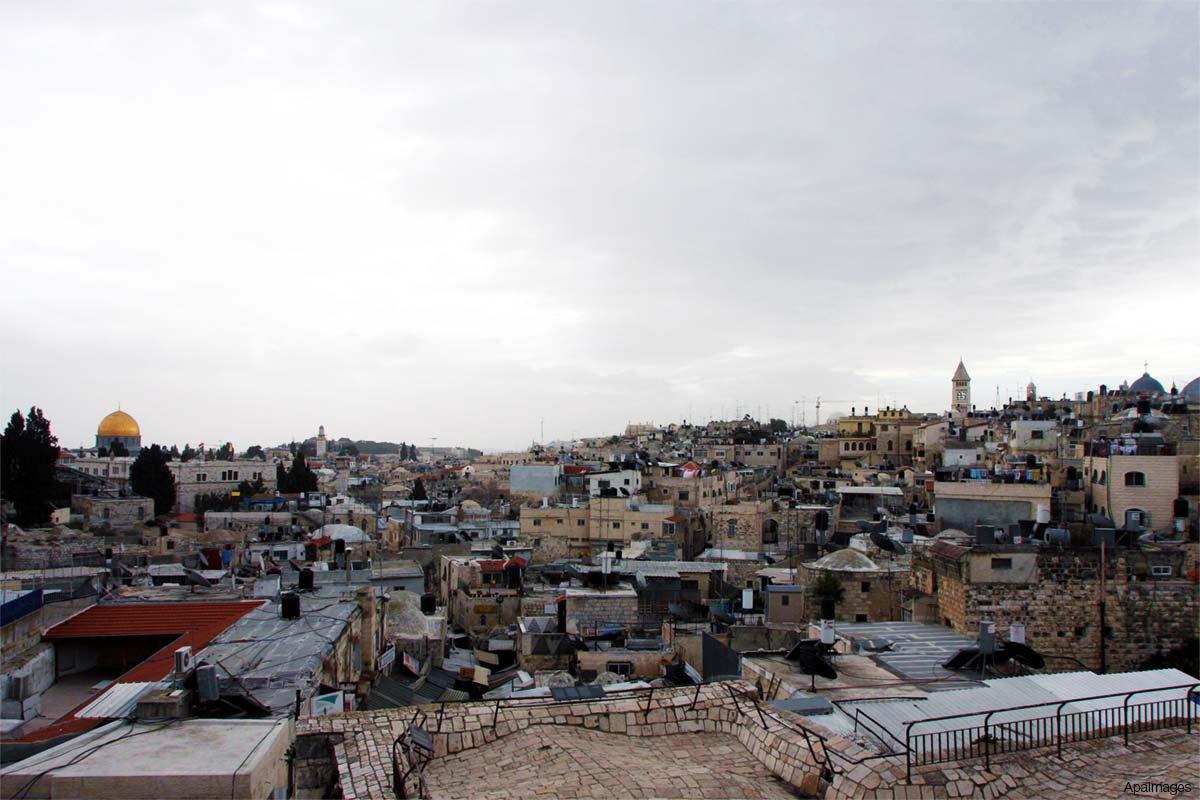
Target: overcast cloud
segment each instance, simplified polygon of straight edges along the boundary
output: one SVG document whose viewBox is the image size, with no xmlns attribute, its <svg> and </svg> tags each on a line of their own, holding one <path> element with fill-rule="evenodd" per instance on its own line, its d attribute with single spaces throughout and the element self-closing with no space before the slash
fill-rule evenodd
<svg viewBox="0 0 1200 800">
<path fill-rule="evenodd" d="M 979 406 L 1018 393 L 1031 376 L 1050 395 L 1136 378 L 1144 359 L 1167 386 L 1200 374 L 1199 71 L 1198 4 L 1184 3 L 347 3 L 74 3 L 50 1 L 0 4 L 0 257 L 5 299 L 0 325 L 4 411 L 42 405 L 65 445 L 91 444 L 97 420 L 120 403 L 140 420 L 145 441 L 269 444 L 313 434 L 320 423 L 334 436 L 503 447 L 528 444 L 544 416 L 546 439 L 614 432 L 630 420 L 704 419 L 741 409 L 790 418 L 795 400 L 824 396 L 823 413 L 896 401 L 921 410 L 943 411 L 959 354 L 966 360 Z"/>
</svg>

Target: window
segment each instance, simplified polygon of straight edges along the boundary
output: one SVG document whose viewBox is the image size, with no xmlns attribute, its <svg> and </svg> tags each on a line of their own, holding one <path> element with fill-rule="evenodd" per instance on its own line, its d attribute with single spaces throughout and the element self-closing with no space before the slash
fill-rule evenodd
<svg viewBox="0 0 1200 800">
<path fill-rule="evenodd" d="M 1169 565 L 1152 565 L 1151 570 L 1151 574 L 1155 577 L 1171 577 L 1173 573 L 1173 568 Z"/>
<path fill-rule="evenodd" d="M 645 531 L 649 530 L 650 526 L 649 523 L 643 522 L 640 524 L 641 530 Z"/>
<path fill-rule="evenodd" d="M 887 449 L 890 453 L 893 449 L 893 442 L 889 440 L 887 443 Z"/>
<path fill-rule="evenodd" d="M 533 519 L 532 522 L 533 526 L 538 527 L 542 524 L 540 519 Z"/>
<path fill-rule="evenodd" d="M 139 506 L 137 510 L 137 518 L 140 520 L 144 520 L 145 516 L 145 509 L 143 506 Z"/>
<path fill-rule="evenodd" d="M 624 661 L 606 662 L 606 670 L 615 674 L 623 676 L 629 676 L 633 674 L 633 666 L 632 662 Z"/>
<path fill-rule="evenodd" d="M 855 615 L 855 622 L 868 622 L 868 615 L 864 613 L 859 613 Z"/>
<path fill-rule="evenodd" d="M 615 529 L 620 529 L 622 524 L 618 521 L 613 521 L 612 524 L 612 528 Z"/>
<path fill-rule="evenodd" d="M 166 544 L 166 549 L 171 550 L 175 549 L 175 541 L 172 539 L 167 539 Z"/>
<path fill-rule="evenodd" d="M 487 624 L 487 617 L 485 614 L 480 616 L 480 625 L 482 626 L 486 626 Z"/>
<path fill-rule="evenodd" d="M 1135 487 L 1142 487 L 1146 486 L 1146 477 L 1144 472 L 1126 472 L 1124 478 L 1125 486 Z"/>
<path fill-rule="evenodd" d="M 1101 471 L 1098 483 L 1101 485 L 1106 485 L 1106 471 Z"/>
<path fill-rule="evenodd" d="M 1011 570 L 1013 565 L 1012 558 L 991 558 L 991 568 L 994 570 Z"/>
<path fill-rule="evenodd" d="M 1040 440 L 1044 439 L 1044 430 L 1032 430 L 1031 433 L 1031 440 Z"/>
<path fill-rule="evenodd" d="M 865 593 L 870 592 L 871 586 L 871 581 L 861 581 L 861 592 Z"/>
<path fill-rule="evenodd" d="M 680 501 L 687 501 L 689 498 L 689 492 L 681 490 L 678 495 Z"/>
<path fill-rule="evenodd" d="M 578 528 L 579 527 L 584 527 L 586 524 L 586 520 L 582 519 L 578 519 L 576 523 Z"/>
<path fill-rule="evenodd" d="M 624 480 L 624 485 L 626 485 L 626 486 L 630 485 L 630 479 L 626 478 Z"/>
<path fill-rule="evenodd" d="M 785 595 L 781 595 L 781 606 L 788 606 L 790 603 L 790 599 L 788 595 L 784 594 Z"/>
</svg>

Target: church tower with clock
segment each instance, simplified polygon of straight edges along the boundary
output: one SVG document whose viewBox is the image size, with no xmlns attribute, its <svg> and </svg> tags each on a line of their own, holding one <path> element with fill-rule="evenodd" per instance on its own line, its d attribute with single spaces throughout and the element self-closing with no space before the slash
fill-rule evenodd
<svg viewBox="0 0 1200 800">
<path fill-rule="evenodd" d="M 970 383 L 971 379 L 961 359 L 952 378 L 952 399 L 951 408 L 954 413 L 964 417 L 968 414 L 971 408 Z"/>
</svg>

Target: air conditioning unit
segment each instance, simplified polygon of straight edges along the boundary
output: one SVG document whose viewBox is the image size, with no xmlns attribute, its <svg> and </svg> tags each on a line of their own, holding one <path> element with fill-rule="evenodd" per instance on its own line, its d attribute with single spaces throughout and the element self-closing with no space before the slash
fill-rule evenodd
<svg viewBox="0 0 1200 800">
<path fill-rule="evenodd" d="M 184 646 L 175 650 L 174 655 L 174 671 L 176 675 L 186 675 L 191 673 L 194 668 L 193 651 L 191 646 Z"/>
</svg>

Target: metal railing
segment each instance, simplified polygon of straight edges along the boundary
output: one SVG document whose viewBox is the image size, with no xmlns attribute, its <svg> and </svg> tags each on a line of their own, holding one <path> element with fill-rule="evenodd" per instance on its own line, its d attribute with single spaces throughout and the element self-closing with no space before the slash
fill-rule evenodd
<svg viewBox="0 0 1200 800">
<path fill-rule="evenodd" d="M 1129 734 L 1185 725 L 1190 735 L 1198 713 L 1200 682 L 1118 693 L 1083 697 L 915 720 L 905 723 L 904 742 L 907 778 L 911 780 L 912 767 L 978 758 L 984 758 L 989 769 L 991 756 L 1053 746 L 1061 757 L 1062 745 L 1121 734 L 1128 745 Z M 982 724 L 914 734 L 913 727 L 938 722 L 983 717 Z M 1053 708 L 1053 712 L 1010 721 L 992 722 L 993 715 Z M 1183 689 L 1183 695 L 1130 705 L 1132 698 L 1140 695 L 1169 692 Z M 1113 705 L 1063 714 L 1067 705 L 1112 699 Z"/>
</svg>

